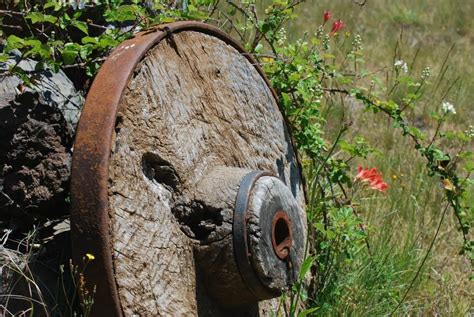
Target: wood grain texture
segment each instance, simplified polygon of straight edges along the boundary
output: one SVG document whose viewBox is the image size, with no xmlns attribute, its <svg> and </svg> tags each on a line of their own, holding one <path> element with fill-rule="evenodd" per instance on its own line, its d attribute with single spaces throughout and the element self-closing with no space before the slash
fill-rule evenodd
<svg viewBox="0 0 474 317">
<path fill-rule="evenodd" d="M 302 185 L 295 156 L 283 118 L 269 89 L 254 67 L 234 49 L 218 39 L 199 33 L 187 31 L 177 34 L 153 48 L 139 65 L 124 94 L 118 117 L 109 171 L 110 177 L 109 198 L 115 272 L 121 301 L 125 315 L 158 316 L 192 316 L 199 315 L 228 316 L 232 314 L 259 315 L 257 307 L 234 308 L 230 311 L 219 308 L 207 294 L 206 286 L 196 269 L 194 251 L 212 240 L 220 225 L 216 218 L 203 211 L 199 223 L 186 223 L 186 217 L 181 217 L 184 209 L 194 210 L 199 184 L 205 176 L 218 166 L 236 167 L 271 171 L 286 183 L 302 208 L 304 204 Z M 260 315 L 268 307 L 261 304 Z"/>
<path fill-rule="evenodd" d="M 281 181 L 274 177 L 265 176 L 258 179 L 254 186 L 253 193 L 250 199 L 248 211 L 249 221 L 248 231 L 250 252 L 252 255 L 252 263 L 258 275 L 268 288 L 278 291 L 285 290 L 293 283 L 300 269 L 300 264 L 303 261 L 306 223 L 304 218 L 300 216 L 303 212 L 298 204 L 296 200 L 292 199 L 292 195 L 286 186 L 282 186 Z M 289 261 L 291 261 L 290 265 L 285 261 L 280 260 L 276 255 L 272 245 L 272 223 L 275 213 L 281 210 L 285 212 L 291 220 L 292 242 Z"/>
</svg>

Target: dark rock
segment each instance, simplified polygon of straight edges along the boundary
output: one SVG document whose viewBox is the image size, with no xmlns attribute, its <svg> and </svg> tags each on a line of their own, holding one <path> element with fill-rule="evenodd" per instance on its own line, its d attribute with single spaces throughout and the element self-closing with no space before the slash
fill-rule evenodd
<svg viewBox="0 0 474 317">
<path fill-rule="evenodd" d="M 18 218 L 27 227 L 38 220 L 58 217 L 69 213 L 68 202 L 68 187 L 74 131 L 79 117 L 83 99 L 63 72 L 55 73 L 47 69 L 35 73 L 36 62 L 31 60 L 19 60 L 19 55 L 14 52 L 11 59 L 5 63 L 0 63 L 0 72 L 16 62 L 23 70 L 33 72 L 34 81 L 31 87 L 24 87 L 20 78 L 3 73 L 0 77 L 0 222 L 5 223 Z"/>
</svg>

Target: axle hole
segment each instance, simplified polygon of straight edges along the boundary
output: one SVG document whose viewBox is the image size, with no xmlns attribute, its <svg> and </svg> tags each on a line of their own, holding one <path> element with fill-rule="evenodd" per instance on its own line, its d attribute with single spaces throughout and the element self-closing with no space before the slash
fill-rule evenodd
<svg viewBox="0 0 474 317">
<path fill-rule="evenodd" d="M 292 238 L 291 221 L 288 216 L 287 212 L 283 211 L 279 211 L 274 215 L 272 223 L 272 245 L 276 255 L 282 260 L 284 260 L 288 257 L 292 244 Z"/>
<path fill-rule="evenodd" d="M 287 239 L 289 238 L 289 228 L 287 222 L 283 219 L 281 218 L 277 220 L 275 227 L 275 241 L 277 246 L 278 246 Z"/>
</svg>

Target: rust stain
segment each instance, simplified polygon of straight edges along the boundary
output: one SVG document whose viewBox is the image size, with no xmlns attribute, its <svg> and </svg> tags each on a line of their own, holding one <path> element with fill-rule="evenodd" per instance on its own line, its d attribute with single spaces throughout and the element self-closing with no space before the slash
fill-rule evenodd
<svg viewBox="0 0 474 317">
<path fill-rule="evenodd" d="M 273 249 L 278 258 L 284 261 L 289 255 L 293 241 L 292 223 L 291 220 L 286 212 L 280 209 L 274 216 L 272 220 L 272 243 Z"/>
</svg>

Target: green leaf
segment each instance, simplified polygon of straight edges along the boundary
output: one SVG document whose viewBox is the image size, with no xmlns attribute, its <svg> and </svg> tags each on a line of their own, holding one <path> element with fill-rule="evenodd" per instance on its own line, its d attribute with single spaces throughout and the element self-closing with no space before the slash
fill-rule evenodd
<svg viewBox="0 0 474 317">
<path fill-rule="evenodd" d="M 82 15 L 84 11 L 83 11 L 77 10 L 79 11 L 74 12 L 73 17 L 73 19 L 77 19 L 76 20 L 80 18 Z"/>
<path fill-rule="evenodd" d="M 69 65 L 67 64 L 72 64 L 74 63 L 77 56 L 78 56 L 78 52 L 76 51 L 63 50 L 62 57 L 64 64 Z"/>
<path fill-rule="evenodd" d="M 390 111 L 394 111 L 399 109 L 399 108 L 398 104 L 394 101 L 393 100 L 389 100 L 385 103 L 384 104 L 384 108 Z"/>
<path fill-rule="evenodd" d="M 426 137 L 425 134 L 424 135 L 422 131 L 415 127 L 410 127 L 408 130 L 410 133 L 418 139 L 421 140 L 425 140 Z"/>
<path fill-rule="evenodd" d="M 32 25 L 33 24 L 40 23 L 44 23 L 46 22 L 51 23 L 53 24 L 57 22 L 58 18 L 55 17 L 51 15 L 46 15 L 42 13 L 38 12 L 31 12 L 25 16 L 25 18 L 31 20 Z"/>
<path fill-rule="evenodd" d="M 98 47 L 102 49 L 113 48 L 117 46 L 119 42 L 112 37 L 112 36 L 105 34 L 103 34 L 99 39 L 98 43 Z"/>
<path fill-rule="evenodd" d="M 94 62 L 87 66 L 86 73 L 89 77 L 93 77 L 96 73 L 100 67 L 100 64 Z"/>
<path fill-rule="evenodd" d="M 59 25 L 61 29 L 66 29 L 71 23 L 71 19 L 68 14 L 65 13 L 65 14 L 60 17 L 59 20 Z"/>
<path fill-rule="evenodd" d="M 77 57 L 78 57 L 80 48 L 80 45 L 76 43 L 67 43 L 64 48 L 62 55 L 63 62 L 66 64 L 71 64 L 75 62 Z"/>
<path fill-rule="evenodd" d="M 300 271 L 299 278 L 302 279 L 303 279 L 311 267 L 316 258 L 316 256 L 311 256 L 307 258 L 306 258 L 302 264 Z"/>
<path fill-rule="evenodd" d="M 75 27 L 80 30 L 87 35 L 88 35 L 88 27 L 86 23 L 82 21 L 72 20 L 71 24 Z"/>
<path fill-rule="evenodd" d="M 438 114 L 440 113 L 435 112 L 431 112 L 429 115 L 431 118 L 437 121 L 439 121 L 442 117 Z"/>
<path fill-rule="evenodd" d="M 323 223 L 318 222 L 314 224 L 314 226 L 317 230 L 321 232 L 325 232 L 325 228 Z"/>
<path fill-rule="evenodd" d="M 51 56 L 51 52 L 52 54 L 51 48 L 46 44 L 41 43 L 39 40 L 30 40 L 25 42 L 25 45 L 27 45 L 31 46 L 31 49 L 24 54 L 25 57 L 30 56 L 34 56 L 39 57 L 42 59 L 49 59 Z"/>
<path fill-rule="evenodd" d="M 138 18 L 136 17 L 142 14 L 142 10 L 136 5 L 122 5 L 115 9 L 107 10 L 105 13 L 105 17 L 107 22 L 119 22 L 134 21 Z"/>
<path fill-rule="evenodd" d="M 55 1 L 48 1 L 48 2 L 44 4 L 44 9 L 53 8 L 54 11 L 59 11 L 62 7 L 62 6 L 59 2 Z"/>
<path fill-rule="evenodd" d="M 434 149 L 433 151 L 433 155 L 434 159 L 438 160 L 439 161 L 445 161 L 450 159 L 449 156 L 448 156 L 440 150 L 438 149 Z"/>
<path fill-rule="evenodd" d="M 336 237 L 336 233 L 332 230 L 328 230 L 327 229 L 326 234 L 327 239 L 331 240 L 335 238 Z"/>
<path fill-rule="evenodd" d="M 289 75 L 288 79 L 291 81 L 298 81 L 300 79 L 301 75 L 300 73 L 293 73 Z"/>
<path fill-rule="evenodd" d="M 94 46 L 91 44 L 87 44 L 80 47 L 79 54 L 82 59 L 86 60 L 92 53 L 94 49 Z"/>
<path fill-rule="evenodd" d="M 92 37 L 86 36 L 81 39 L 82 44 L 86 44 L 90 43 L 93 44 L 97 44 L 98 42 L 98 38 L 96 37 Z"/>
<path fill-rule="evenodd" d="M 304 317 L 312 313 L 313 313 L 319 309 L 319 307 L 314 307 L 310 308 L 300 312 L 298 315 L 298 317 Z"/>
<path fill-rule="evenodd" d="M 14 49 L 20 49 L 24 47 L 25 43 L 24 39 L 21 38 L 14 35 L 10 35 L 7 39 L 7 44 L 4 51 L 9 52 Z"/>
</svg>

